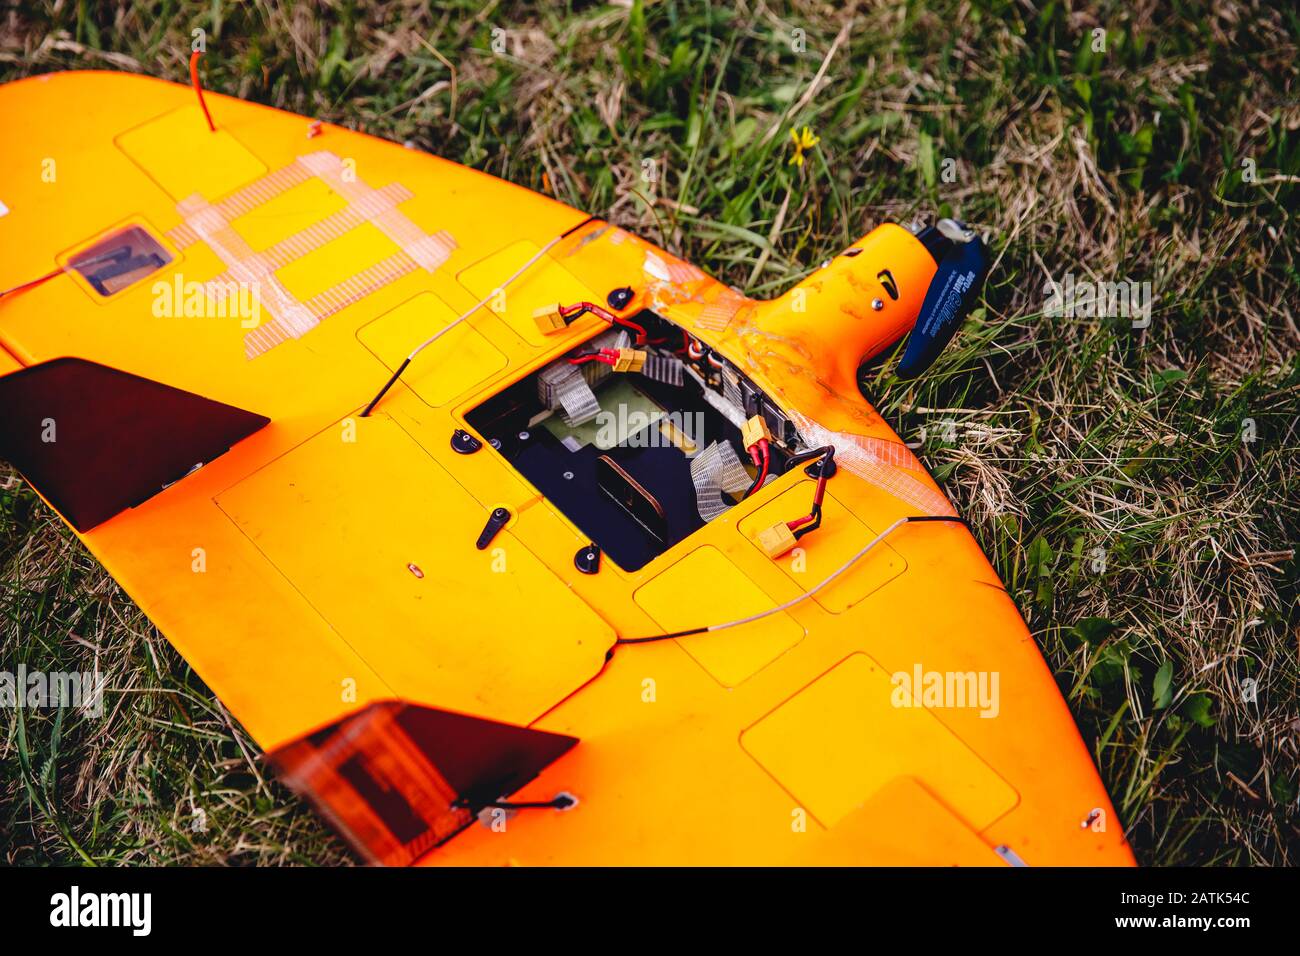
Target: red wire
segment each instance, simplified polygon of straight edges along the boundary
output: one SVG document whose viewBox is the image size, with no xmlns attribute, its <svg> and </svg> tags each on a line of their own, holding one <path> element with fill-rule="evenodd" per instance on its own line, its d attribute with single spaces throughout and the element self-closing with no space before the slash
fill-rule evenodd
<svg viewBox="0 0 1300 956">
<path fill-rule="evenodd" d="M 561 306 L 560 310 L 562 315 L 566 317 L 577 311 L 586 310 L 611 323 L 617 321 L 616 317 L 602 307 L 586 301 L 583 301 L 567 307 Z"/>
<path fill-rule="evenodd" d="M 196 93 L 210 131 L 215 133 L 216 129 L 206 105 L 199 77 L 198 66 L 199 60 L 202 55 L 202 51 L 193 51 L 190 60 L 190 73 L 192 85 Z"/>
<path fill-rule="evenodd" d="M 647 339 L 647 333 L 644 327 L 628 319 L 620 317 L 614 317 L 613 321 L 634 331 L 637 333 L 636 344 L 645 344 Z"/>
<path fill-rule="evenodd" d="M 602 307 L 590 302 L 584 301 L 568 307 L 560 306 L 559 310 L 562 316 L 567 318 L 575 312 L 585 310 L 591 312 L 609 323 L 621 325 L 635 331 L 637 335 L 636 344 L 646 344 L 647 332 L 644 327 L 628 319 L 615 315 Z"/>
<path fill-rule="evenodd" d="M 748 449 L 760 471 L 750 491 L 745 497 L 757 492 L 762 486 L 766 478 L 770 465 L 770 447 L 767 439 L 761 439 Z"/>
<path fill-rule="evenodd" d="M 569 359 L 569 364 L 576 365 L 583 364 L 587 362 L 596 361 L 602 362 L 610 365 L 614 365 L 618 355 L 612 350 L 606 349 L 602 349 L 597 352 L 577 356 Z"/>
<path fill-rule="evenodd" d="M 804 517 L 787 522 L 787 527 L 793 531 L 805 524 L 812 522 L 823 503 L 828 476 L 827 473 L 828 469 L 824 463 L 816 486 L 812 511 Z"/>
<path fill-rule="evenodd" d="M 828 476 L 826 473 L 827 469 L 824 465 L 822 471 L 819 477 L 814 498 L 814 506 L 820 506 L 823 504 Z"/>
</svg>

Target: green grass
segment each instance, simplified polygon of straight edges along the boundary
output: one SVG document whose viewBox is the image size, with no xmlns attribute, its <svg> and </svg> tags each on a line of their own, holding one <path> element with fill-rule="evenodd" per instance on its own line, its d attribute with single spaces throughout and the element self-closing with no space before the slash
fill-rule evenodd
<svg viewBox="0 0 1300 956">
<path fill-rule="evenodd" d="M 207 86 L 414 145 L 542 191 L 636 231 L 753 295 L 775 295 L 882 220 L 955 214 L 989 233 L 996 260 L 982 305 L 925 381 L 904 386 L 884 366 L 867 372 L 863 388 L 906 439 L 915 442 L 977 534 L 1026 616 L 1090 745 L 1141 863 L 1292 865 L 1300 861 L 1300 675 L 1295 600 L 1300 461 L 1295 209 L 1300 172 L 1297 17 L 1287 4 L 1102 3 L 1087 8 L 997 0 L 873 5 L 856 11 L 820 4 L 719 8 L 696 2 L 639 2 L 631 6 L 490 4 L 337 3 L 319 13 L 291 4 L 123 3 L 27 3 L 0 22 L 0 79 L 69 68 L 129 69 L 184 81 L 191 29 L 208 30 Z M 247 736 L 117 587 L 15 475 L 0 496 L 0 667 L 104 670 L 111 689 L 103 721 L 52 712 L 5 712 L 0 748 L 0 846 L 5 862 L 332 863 L 348 856 L 317 820 L 267 777 Z M 1126 320 L 1046 317 L 1043 283 L 1065 277 L 1151 281 L 1156 299 L 1151 327 L 1135 331 Z M 790 127 L 808 125 L 821 139 L 802 167 L 790 166 Z M 1093 29 L 1104 30 L 1105 51 L 1093 52 Z"/>
</svg>

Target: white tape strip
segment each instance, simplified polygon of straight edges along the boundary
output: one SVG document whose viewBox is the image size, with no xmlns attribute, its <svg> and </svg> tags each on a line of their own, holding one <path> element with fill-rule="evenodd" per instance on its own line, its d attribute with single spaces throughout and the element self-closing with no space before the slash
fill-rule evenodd
<svg viewBox="0 0 1300 956">
<path fill-rule="evenodd" d="M 811 447 L 835 445 L 835 463 L 873 485 L 929 515 L 956 515 L 955 510 L 946 497 L 906 471 L 925 472 L 920 463 L 904 444 L 871 437 L 833 431 L 795 411 L 791 417 L 804 443 Z"/>
<path fill-rule="evenodd" d="M 306 334 L 323 320 L 419 268 L 431 273 L 446 263 L 458 245 L 446 230 L 426 235 L 396 207 L 413 196 L 405 187 L 394 183 L 375 190 L 357 178 L 340 158 L 328 152 L 317 152 L 297 159 L 213 205 L 197 194 L 177 204 L 184 222 L 167 233 L 169 240 L 182 249 L 200 240 L 207 243 L 227 267 L 225 271 L 207 283 L 207 294 L 219 301 L 243 284 L 256 286 L 261 304 L 273 318 L 245 335 L 245 353 L 250 359 L 288 340 Z M 276 278 L 276 271 L 366 223 L 372 223 L 397 245 L 399 251 L 302 303 Z M 233 221 L 315 176 L 348 201 L 348 205 L 260 252 L 255 252 L 231 225 Z"/>
</svg>

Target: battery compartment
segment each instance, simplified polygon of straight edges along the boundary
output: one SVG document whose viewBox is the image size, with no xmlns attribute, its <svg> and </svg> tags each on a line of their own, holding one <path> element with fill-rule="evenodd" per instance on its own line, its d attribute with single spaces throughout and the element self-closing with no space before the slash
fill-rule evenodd
<svg viewBox="0 0 1300 956">
<path fill-rule="evenodd" d="M 704 505 L 691 464 L 715 442 L 728 446 L 723 452 L 743 464 L 743 477 L 732 466 L 731 475 L 754 480 L 759 471 L 741 446 L 741 425 L 754 414 L 762 414 L 770 431 L 768 476 L 781 474 L 790 455 L 799 450 L 798 437 L 788 419 L 733 365 L 652 311 L 644 310 L 631 317 L 647 334 L 634 335 L 621 328 L 609 328 L 478 405 L 466 415 L 467 422 L 528 481 L 623 570 L 635 571 L 705 525 L 707 518 L 739 501 L 747 488 L 722 493 L 721 507 Z M 623 347 L 643 353 L 647 365 L 640 371 L 620 371 L 591 356 Z M 557 399 L 557 389 L 571 388 L 567 404 Z"/>
</svg>

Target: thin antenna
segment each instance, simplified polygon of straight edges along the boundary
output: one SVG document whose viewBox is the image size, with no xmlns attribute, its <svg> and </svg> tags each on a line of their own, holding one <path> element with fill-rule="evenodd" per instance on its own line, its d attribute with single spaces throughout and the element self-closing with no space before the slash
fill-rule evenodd
<svg viewBox="0 0 1300 956">
<path fill-rule="evenodd" d="M 420 352 L 475 313 L 497 294 L 515 281 L 558 243 L 589 223 L 596 221 L 596 217 L 589 217 L 560 235 L 553 238 L 506 280 L 482 298 L 466 311 L 413 349 L 386 383 L 365 408 L 360 417 L 368 417 L 379 402 L 397 381 Z"/>
<path fill-rule="evenodd" d="M 948 515 L 914 515 L 899 518 L 877 535 L 836 570 L 814 586 L 781 604 L 753 614 L 721 623 L 645 637 L 617 637 L 616 645 L 650 643 L 710 632 L 715 632 L 758 621 L 786 610 L 813 596 L 836 580 L 881 542 L 905 524 L 924 522 L 947 522 L 965 525 L 969 530 L 969 524 L 960 517 Z"/>
</svg>

